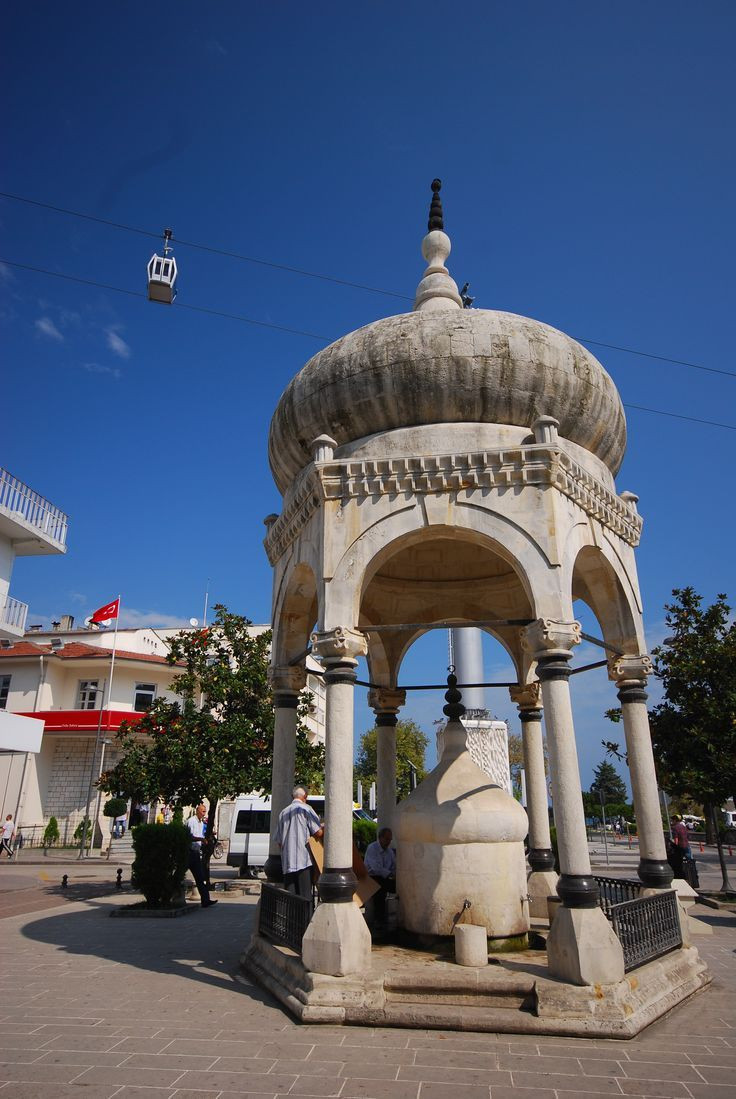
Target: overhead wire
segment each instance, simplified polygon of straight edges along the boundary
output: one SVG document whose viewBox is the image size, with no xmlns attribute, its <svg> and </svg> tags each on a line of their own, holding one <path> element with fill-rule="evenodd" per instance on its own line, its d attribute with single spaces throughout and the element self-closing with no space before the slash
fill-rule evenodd
<svg viewBox="0 0 736 1099">
<path fill-rule="evenodd" d="M 197 242 L 189 241 L 173 236 L 175 244 L 209 253 L 348 287 L 412 302 L 414 297 L 399 292 L 372 286 L 244 254 Z M 161 233 L 134 226 L 7 192 L 0 191 L 0 197 L 21 203 L 157 240 L 161 239 Z M 581 336 L 573 336 L 578 342 L 624 353 L 714 374 L 736 378 L 736 372 L 616 344 L 609 343 Z M 251 321 L 255 324 L 264 322 Z"/>
</svg>

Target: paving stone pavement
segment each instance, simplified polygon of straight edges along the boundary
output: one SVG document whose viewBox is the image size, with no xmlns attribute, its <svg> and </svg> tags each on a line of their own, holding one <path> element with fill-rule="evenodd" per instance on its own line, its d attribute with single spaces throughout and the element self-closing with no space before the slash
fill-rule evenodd
<svg viewBox="0 0 736 1099">
<path fill-rule="evenodd" d="M 631 1041 L 567 1039 L 417 1030 L 300 1025 L 264 992 L 239 976 L 237 961 L 253 923 L 255 899 L 224 897 L 217 907 L 175 920 L 110 920 L 115 896 L 61 904 L 52 910 L 9 916 L 0 923 L 0 1023 L 3 1051 L 0 1055 L 0 1099 L 184 1099 L 279 1099 L 290 1096 L 366 1099 L 577 1099 L 587 1096 L 674 1097 L 686 1099 L 736 1099 L 736 917 L 699 908 L 698 912 L 714 927 L 714 935 L 695 940 L 715 976 L 712 986 Z"/>
</svg>

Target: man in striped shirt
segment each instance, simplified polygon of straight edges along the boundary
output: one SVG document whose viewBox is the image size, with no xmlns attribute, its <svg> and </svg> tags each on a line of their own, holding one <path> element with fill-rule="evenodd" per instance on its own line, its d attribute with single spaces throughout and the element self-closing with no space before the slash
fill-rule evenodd
<svg viewBox="0 0 736 1099">
<path fill-rule="evenodd" d="M 311 899 L 311 858 L 307 843 L 310 836 L 322 837 L 324 830 L 315 811 L 307 803 L 307 789 L 299 784 L 292 791 L 293 801 L 280 812 L 275 838 L 281 849 L 282 868 L 285 888 L 294 893 L 307 899 Z"/>
</svg>

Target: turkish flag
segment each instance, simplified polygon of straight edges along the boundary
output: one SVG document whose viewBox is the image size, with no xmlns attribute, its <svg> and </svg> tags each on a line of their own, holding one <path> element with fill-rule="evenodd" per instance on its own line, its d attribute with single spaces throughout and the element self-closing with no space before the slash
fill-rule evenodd
<svg viewBox="0 0 736 1099">
<path fill-rule="evenodd" d="M 114 619 L 118 617 L 119 609 L 119 597 L 112 602 L 105 605 L 94 612 L 89 620 L 94 623 L 99 623 Z"/>
</svg>

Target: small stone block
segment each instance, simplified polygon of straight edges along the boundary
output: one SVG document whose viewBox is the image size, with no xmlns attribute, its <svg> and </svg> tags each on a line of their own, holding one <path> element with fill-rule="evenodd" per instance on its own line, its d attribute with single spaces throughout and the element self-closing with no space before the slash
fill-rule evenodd
<svg viewBox="0 0 736 1099">
<path fill-rule="evenodd" d="M 488 965 L 487 928 L 474 925 L 459 925 L 454 928 L 455 950 L 455 959 L 458 965 L 473 967 L 480 967 Z"/>
</svg>

